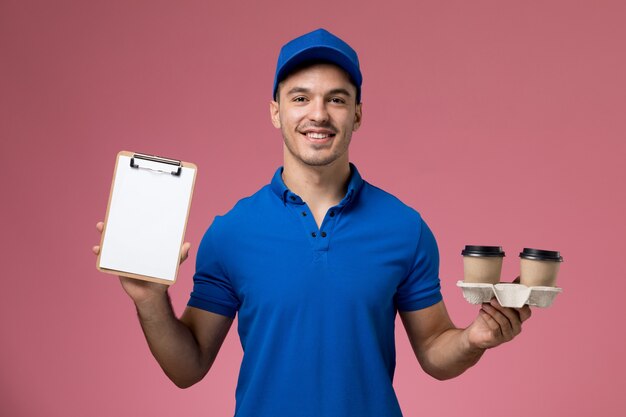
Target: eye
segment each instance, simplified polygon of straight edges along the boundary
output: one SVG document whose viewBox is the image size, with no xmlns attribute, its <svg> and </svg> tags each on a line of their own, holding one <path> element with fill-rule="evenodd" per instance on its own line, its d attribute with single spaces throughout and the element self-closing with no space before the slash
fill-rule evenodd
<svg viewBox="0 0 626 417">
<path fill-rule="evenodd" d="M 304 102 L 306 101 L 306 97 L 302 96 L 297 96 L 292 99 L 293 102 Z"/>
<path fill-rule="evenodd" d="M 340 104 L 345 104 L 346 102 L 343 98 L 339 97 L 333 97 L 329 100 L 331 103 Z"/>
</svg>

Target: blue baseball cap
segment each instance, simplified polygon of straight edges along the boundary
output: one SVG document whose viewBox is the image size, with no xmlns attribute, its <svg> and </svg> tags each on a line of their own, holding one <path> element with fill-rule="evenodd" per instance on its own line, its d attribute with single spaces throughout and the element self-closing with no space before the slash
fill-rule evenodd
<svg viewBox="0 0 626 417">
<path fill-rule="evenodd" d="M 278 84 L 283 80 L 293 71 L 301 65 L 308 62 L 328 62 L 337 65 L 347 73 L 356 87 L 356 102 L 360 104 L 362 76 L 356 51 L 345 42 L 325 29 L 319 29 L 303 35 L 290 41 L 282 47 L 278 59 L 274 81 L 272 96 L 275 100 Z"/>
</svg>

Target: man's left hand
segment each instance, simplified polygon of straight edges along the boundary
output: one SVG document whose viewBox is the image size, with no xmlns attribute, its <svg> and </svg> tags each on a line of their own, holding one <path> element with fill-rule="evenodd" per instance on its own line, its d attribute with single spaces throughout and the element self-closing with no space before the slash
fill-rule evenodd
<svg viewBox="0 0 626 417">
<path fill-rule="evenodd" d="M 521 308 L 510 308 L 501 306 L 494 297 L 489 303 L 484 303 L 477 317 L 471 325 L 466 329 L 468 340 L 471 346 L 475 348 L 486 349 L 494 347 L 511 340 L 521 332 L 522 328 L 522 323 L 532 316 L 530 308 L 527 304 Z"/>
</svg>

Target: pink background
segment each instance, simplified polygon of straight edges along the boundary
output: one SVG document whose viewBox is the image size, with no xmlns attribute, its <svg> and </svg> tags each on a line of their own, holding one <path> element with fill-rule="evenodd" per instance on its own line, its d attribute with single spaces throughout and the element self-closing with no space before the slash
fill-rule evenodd
<svg viewBox="0 0 626 417">
<path fill-rule="evenodd" d="M 560 250 L 565 259 L 558 282 L 565 290 L 549 309 L 537 309 L 518 340 L 487 353 L 477 366 L 455 380 L 440 383 L 423 374 L 411 352 L 402 326 L 397 327 L 398 363 L 395 384 L 405 416 L 557 416 L 624 415 L 626 400 L 619 382 L 626 372 L 624 327 L 626 283 L 621 262 L 625 255 L 626 60 L 624 50 L 626 9 L 621 1 L 384 1 L 252 2 L 146 1 L 0 1 L 0 131 L 2 167 L 1 244 L 3 283 L 0 310 L 0 411 L 3 416 L 229 416 L 233 414 L 235 386 L 241 351 L 236 332 L 232 330 L 210 374 L 199 385 L 181 391 L 168 381 L 150 355 L 131 304 L 114 277 L 98 273 L 90 247 L 99 240 L 93 224 L 104 216 L 116 153 L 124 148 L 192 161 L 200 168 L 186 237 L 195 248 L 214 216 L 266 183 L 282 160 L 281 136 L 270 124 L 268 105 L 278 47 L 296 35 L 323 26 L 343 37 L 359 51 L 363 72 L 364 124 L 354 137 L 351 156 L 367 180 L 391 192 L 420 211 L 435 232 L 440 246 L 442 287 L 448 308 L 457 326 L 467 326 L 478 310 L 465 302 L 455 284 L 462 274 L 461 248 L 466 244 L 501 244 L 507 251 L 503 275 L 512 280 L 519 270 L 519 252 L 524 246 Z M 191 291 L 194 250 L 171 291 L 176 312 L 182 312 Z"/>
</svg>

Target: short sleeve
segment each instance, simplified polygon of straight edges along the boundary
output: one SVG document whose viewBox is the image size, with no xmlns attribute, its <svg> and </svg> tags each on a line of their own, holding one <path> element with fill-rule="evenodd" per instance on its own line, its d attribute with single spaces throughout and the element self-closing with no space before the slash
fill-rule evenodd
<svg viewBox="0 0 626 417">
<path fill-rule="evenodd" d="M 432 231 L 420 217 L 420 234 L 412 267 L 407 277 L 402 281 L 397 290 L 395 298 L 396 308 L 401 311 L 412 311 L 422 309 L 433 305 L 442 300 L 439 275 L 439 254 L 436 241 Z"/>
<path fill-rule="evenodd" d="M 188 302 L 188 306 L 194 307 L 229 317 L 234 318 L 238 309 L 240 304 L 235 291 L 222 265 L 219 246 L 215 244 L 217 229 L 216 225 L 218 218 L 216 218 L 214 222 L 204 235 L 198 250 L 196 262 L 196 271 L 193 278 L 194 284 L 192 293 Z"/>
</svg>

